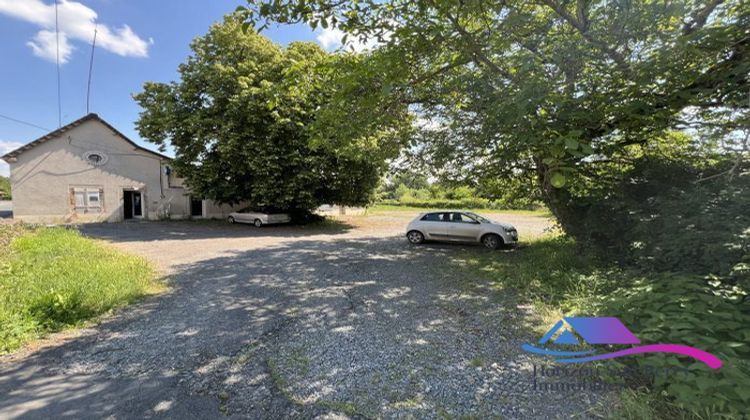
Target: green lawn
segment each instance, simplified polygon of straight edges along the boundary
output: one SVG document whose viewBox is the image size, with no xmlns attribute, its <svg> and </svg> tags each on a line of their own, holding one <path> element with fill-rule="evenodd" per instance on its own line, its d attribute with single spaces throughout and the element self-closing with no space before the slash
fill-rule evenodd
<svg viewBox="0 0 750 420">
<path fill-rule="evenodd" d="M 435 208 L 404 206 L 377 204 L 367 208 L 368 214 L 387 212 L 398 211 L 417 213 L 441 210 L 447 210 L 444 208 Z M 471 211 L 480 214 L 502 213 L 511 214 L 526 215 L 544 217 L 551 217 L 551 214 L 548 209 L 533 210 L 493 209 L 467 209 L 463 208 L 459 210 Z"/>
<path fill-rule="evenodd" d="M 48 333 L 80 325 L 86 320 L 133 301 L 147 294 L 157 292 L 163 288 L 156 280 L 156 272 L 148 262 L 142 258 L 124 254 L 104 244 L 82 237 L 77 231 L 61 228 L 31 228 L 20 226 L 0 226 L 0 353 L 12 351 L 27 342 Z"/>
</svg>

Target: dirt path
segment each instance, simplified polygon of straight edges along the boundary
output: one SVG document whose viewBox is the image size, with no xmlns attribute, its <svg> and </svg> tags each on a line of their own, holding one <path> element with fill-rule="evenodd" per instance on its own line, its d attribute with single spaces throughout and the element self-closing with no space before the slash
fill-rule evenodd
<svg viewBox="0 0 750 420">
<path fill-rule="evenodd" d="M 216 417 L 222 414 L 249 418 L 312 417 L 430 417 L 467 415 L 505 418 L 564 417 L 585 412 L 593 397 L 585 394 L 540 393 L 530 390 L 533 359 L 520 351 L 520 344 L 534 338 L 527 336 L 530 315 L 509 296 L 495 297 L 484 288 L 485 280 L 469 278 L 450 262 L 451 256 L 462 252 L 493 252 L 475 247 L 448 245 L 408 246 L 401 232 L 410 215 L 388 214 L 346 219 L 348 225 L 318 229 L 283 227 L 258 229 L 212 223 L 147 223 L 85 226 L 84 233 L 113 242 L 117 247 L 152 258 L 171 278 L 172 292 L 132 306 L 64 343 L 10 356 L 0 362 L 0 417 Z M 517 225 L 522 235 L 543 230 L 547 221 L 529 216 L 510 216 L 503 218 Z"/>
</svg>

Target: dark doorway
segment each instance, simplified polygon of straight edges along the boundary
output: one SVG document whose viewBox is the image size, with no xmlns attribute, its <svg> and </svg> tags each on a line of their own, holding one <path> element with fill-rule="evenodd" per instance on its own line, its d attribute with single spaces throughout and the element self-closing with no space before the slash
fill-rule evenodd
<svg viewBox="0 0 750 420">
<path fill-rule="evenodd" d="M 139 218 L 143 216 L 142 207 L 142 195 L 140 192 L 132 191 L 123 191 L 124 197 L 123 203 L 124 215 L 124 219 L 127 220 L 135 218 Z"/>
<path fill-rule="evenodd" d="M 128 220 L 133 218 L 133 202 L 132 191 L 124 191 L 124 200 L 123 204 L 124 214 L 124 220 Z"/>
<path fill-rule="evenodd" d="M 194 217 L 202 217 L 203 215 L 203 204 L 201 199 L 191 198 L 190 206 L 191 216 Z"/>
</svg>

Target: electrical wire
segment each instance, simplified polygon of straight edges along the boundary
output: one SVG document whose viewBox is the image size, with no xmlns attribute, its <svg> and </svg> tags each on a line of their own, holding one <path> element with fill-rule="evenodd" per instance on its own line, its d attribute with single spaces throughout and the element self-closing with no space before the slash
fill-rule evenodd
<svg viewBox="0 0 750 420">
<path fill-rule="evenodd" d="M 86 113 L 88 114 L 90 111 L 90 96 L 92 75 L 94 59 L 94 55 L 96 43 L 98 23 L 95 27 L 94 32 L 90 62 L 89 70 L 87 87 L 86 106 Z"/>
<path fill-rule="evenodd" d="M 21 124 L 40 129 L 46 131 L 52 131 L 51 129 L 47 128 L 28 122 L 11 117 L 6 115 L 0 114 L 0 118 L 1 118 Z"/>
<path fill-rule="evenodd" d="M 57 88 L 58 110 L 58 128 L 62 127 L 61 104 L 61 87 L 60 64 L 59 39 L 59 30 L 58 7 L 58 0 L 55 0 L 55 22 L 56 44 L 56 56 L 57 78 Z"/>
</svg>

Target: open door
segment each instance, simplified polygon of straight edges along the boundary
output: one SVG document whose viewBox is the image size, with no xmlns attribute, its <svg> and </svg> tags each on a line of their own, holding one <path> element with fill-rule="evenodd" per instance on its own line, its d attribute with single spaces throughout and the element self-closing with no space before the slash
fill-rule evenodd
<svg viewBox="0 0 750 420">
<path fill-rule="evenodd" d="M 203 200 L 196 198 L 191 197 L 190 204 L 190 215 L 193 217 L 202 217 L 204 216 L 203 211 Z"/>
<path fill-rule="evenodd" d="M 135 218 L 143 218 L 142 193 L 137 191 L 127 191 L 123 191 L 123 201 L 124 219 L 129 220 Z"/>
</svg>

